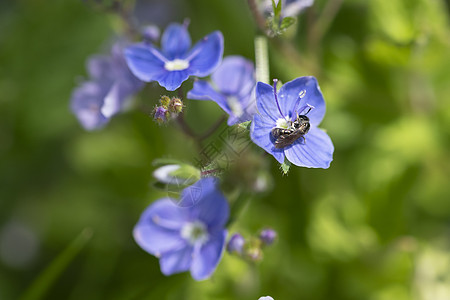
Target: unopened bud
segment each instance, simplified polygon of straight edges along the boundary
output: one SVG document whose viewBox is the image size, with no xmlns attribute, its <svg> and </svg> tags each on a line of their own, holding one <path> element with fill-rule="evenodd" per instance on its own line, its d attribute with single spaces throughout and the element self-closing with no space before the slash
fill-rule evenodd
<svg viewBox="0 0 450 300">
<path fill-rule="evenodd" d="M 270 245 L 274 242 L 277 237 L 277 232 L 272 229 L 269 228 L 267 229 L 262 230 L 259 236 L 260 240 L 262 241 L 263 245 Z"/>
<path fill-rule="evenodd" d="M 228 242 L 227 247 L 228 248 L 226 248 L 229 253 L 235 253 L 239 255 L 241 255 L 242 254 L 245 243 L 245 240 L 241 234 L 237 233 L 234 233 L 236 234 L 233 234 Z"/>
<path fill-rule="evenodd" d="M 246 250 L 245 254 L 247 258 L 247 259 L 254 262 L 258 262 L 262 260 L 263 258 L 263 253 L 260 247 L 252 247 L 247 249 Z"/>
<path fill-rule="evenodd" d="M 161 105 L 166 109 L 168 109 L 170 102 L 171 101 L 169 97 L 167 96 L 161 96 L 160 101 Z"/>
<path fill-rule="evenodd" d="M 171 113 L 176 114 L 178 114 L 182 112 L 184 105 L 180 98 L 176 98 L 175 97 L 171 99 L 168 105 L 168 109 Z"/>
<path fill-rule="evenodd" d="M 166 122 L 168 119 L 168 112 L 164 107 L 160 106 L 156 107 L 155 106 L 154 113 L 154 120 L 160 124 Z"/>
<path fill-rule="evenodd" d="M 145 42 L 150 43 L 156 42 L 159 38 L 160 34 L 160 30 L 157 26 L 153 25 L 149 25 L 142 28 L 141 31 L 142 36 Z"/>
</svg>

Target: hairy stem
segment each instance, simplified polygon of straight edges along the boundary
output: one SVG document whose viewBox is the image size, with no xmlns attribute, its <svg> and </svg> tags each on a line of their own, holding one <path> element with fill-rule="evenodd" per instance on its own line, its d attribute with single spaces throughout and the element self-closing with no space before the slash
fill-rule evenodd
<svg viewBox="0 0 450 300">
<path fill-rule="evenodd" d="M 268 46 L 268 42 L 267 37 L 263 36 L 256 36 L 254 41 L 255 45 L 255 49 L 256 71 L 256 81 L 264 82 L 265 83 L 269 83 L 269 67 Z"/>
</svg>

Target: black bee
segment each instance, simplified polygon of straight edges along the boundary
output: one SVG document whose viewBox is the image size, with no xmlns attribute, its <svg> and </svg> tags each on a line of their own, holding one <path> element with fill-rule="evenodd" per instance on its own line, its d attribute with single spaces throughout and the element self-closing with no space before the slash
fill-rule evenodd
<svg viewBox="0 0 450 300">
<path fill-rule="evenodd" d="M 309 118 L 305 115 L 298 115 L 294 122 L 290 121 L 289 120 L 290 126 L 289 128 L 282 128 L 276 127 L 272 129 L 271 133 L 275 141 L 275 148 L 280 149 L 288 146 L 292 144 L 301 137 L 305 140 L 304 135 L 309 131 L 310 127 L 310 123 Z"/>
</svg>

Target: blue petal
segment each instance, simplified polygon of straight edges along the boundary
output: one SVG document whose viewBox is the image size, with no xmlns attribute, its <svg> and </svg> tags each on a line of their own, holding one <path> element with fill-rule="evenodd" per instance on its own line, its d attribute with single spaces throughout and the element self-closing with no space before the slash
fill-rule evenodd
<svg viewBox="0 0 450 300">
<path fill-rule="evenodd" d="M 207 82 L 202 80 L 194 81 L 193 89 L 188 92 L 187 97 L 188 99 L 201 100 L 211 100 L 215 102 L 228 114 L 230 114 L 230 109 L 227 103 L 226 97 L 222 94 L 214 90 L 212 86 Z"/>
<path fill-rule="evenodd" d="M 187 271 L 191 266 L 192 261 L 193 249 L 191 246 L 186 246 L 186 247 L 169 252 L 165 253 L 160 259 L 160 267 L 163 274 L 167 276 L 178 273 Z"/>
<path fill-rule="evenodd" d="M 249 94 L 255 84 L 254 70 L 253 63 L 240 56 L 229 56 L 224 59 L 222 63 L 212 75 L 212 79 L 222 93 L 229 95 L 244 96 Z"/>
<path fill-rule="evenodd" d="M 285 155 L 284 154 L 283 149 L 275 149 L 273 139 L 270 131 L 275 127 L 275 121 L 265 118 L 261 115 L 255 114 L 251 125 L 250 132 L 250 136 L 253 142 L 270 154 L 274 156 L 276 160 L 280 163 L 284 162 Z"/>
<path fill-rule="evenodd" d="M 313 168 L 328 168 L 333 158 L 334 146 L 329 136 L 323 131 L 316 127 L 312 127 L 305 137 L 305 141 L 300 138 L 290 147 L 284 150 L 287 158 L 290 162 L 298 166 Z"/>
<path fill-rule="evenodd" d="M 202 40 L 196 43 L 196 45 L 182 58 L 189 61 L 189 67 L 188 69 L 190 74 L 195 76 L 202 77 L 209 75 L 220 63 L 222 59 L 224 45 L 222 32 L 216 31 L 203 38 Z"/>
<path fill-rule="evenodd" d="M 224 230 L 212 236 L 208 242 L 199 249 L 195 249 L 193 256 L 192 264 L 190 269 L 192 277 L 196 280 L 203 280 L 209 278 L 212 274 L 216 268 L 222 257 L 224 251 L 227 232 L 228 231 Z"/>
<path fill-rule="evenodd" d="M 294 110 L 306 105 L 306 103 L 315 107 L 307 114 L 313 127 L 319 125 L 325 114 L 325 102 L 316 79 L 310 75 L 305 77 L 301 77 L 288 82 L 282 86 L 279 92 L 279 100 L 282 111 L 287 116 L 295 117 Z M 300 100 L 299 95 L 304 90 L 306 92 Z"/>
<path fill-rule="evenodd" d="M 170 73 L 164 67 L 166 58 L 155 48 L 148 44 L 136 44 L 129 47 L 125 49 L 125 55 L 126 61 L 131 71 L 136 77 L 145 82 L 156 81 L 168 73 Z"/>
<path fill-rule="evenodd" d="M 153 255 L 158 256 L 165 253 L 185 246 L 186 242 L 180 235 L 180 230 L 185 222 L 189 220 L 188 211 L 175 205 L 171 199 L 166 198 L 157 201 L 152 204 L 144 211 L 135 227 L 134 226 L 133 234 L 136 241 L 143 249 Z"/>
<path fill-rule="evenodd" d="M 193 185 L 185 189 L 182 194 L 182 203 L 186 202 L 195 204 L 189 208 L 192 221 L 193 220 L 199 220 L 206 224 L 207 224 L 209 232 L 219 229 L 222 229 L 225 225 L 229 216 L 229 206 L 227 201 L 222 193 L 218 188 L 218 179 L 211 177 L 202 178 Z"/>
<path fill-rule="evenodd" d="M 259 112 L 263 118 L 268 118 L 274 121 L 273 128 L 277 120 L 282 117 L 279 111 L 275 100 L 273 87 L 267 84 L 258 81 L 256 88 L 256 101 Z"/>
<path fill-rule="evenodd" d="M 86 82 L 74 90 L 71 99 L 71 109 L 78 119 L 81 125 L 87 130 L 92 130 L 102 128 L 109 120 L 101 112 L 105 95 L 108 91 L 108 89 L 96 82 Z"/>
<path fill-rule="evenodd" d="M 189 75 L 188 71 L 187 70 L 183 70 L 181 71 L 168 71 L 164 73 L 161 73 L 159 77 L 158 75 L 155 80 L 163 87 L 167 90 L 169 91 L 173 91 L 180 87 L 183 82 L 188 79 Z"/>
<path fill-rule="evenodd" d="M 161 42 L 162 50 L 166 57 L 170 60 L 177 58 L 179 58 L 185 54 L 189 49 L 191 45 L 191 39 L 186 27 L 186 26 L 178 24 L 173 23 L 168 26 L 164 32 L 162 36 Z"/>
</svg>

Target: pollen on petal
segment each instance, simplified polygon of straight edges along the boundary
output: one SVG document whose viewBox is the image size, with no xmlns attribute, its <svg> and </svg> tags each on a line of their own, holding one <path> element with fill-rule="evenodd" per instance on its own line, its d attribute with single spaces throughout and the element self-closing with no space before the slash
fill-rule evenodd
<svg viewBox="0 0 450 300">
<path fill-rule="evenodd" d="M 276 122 L 276 126 L 277 128 L 281 128 L 288 129 L 290 126 L 290 122 L 288 118 L 286 116 L 286 119 L 282 118 L 279 118 Z"/>
<path fill-rule="evenodd" d="M 168 71 L 179 71 L 187 69 L 189 66 L 189 60 L 175 59 L 171 61 L 167 61 L 164 66 L 164 68 Z"/>
</svg>

